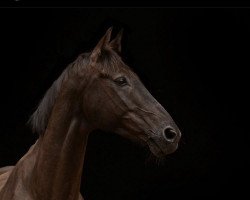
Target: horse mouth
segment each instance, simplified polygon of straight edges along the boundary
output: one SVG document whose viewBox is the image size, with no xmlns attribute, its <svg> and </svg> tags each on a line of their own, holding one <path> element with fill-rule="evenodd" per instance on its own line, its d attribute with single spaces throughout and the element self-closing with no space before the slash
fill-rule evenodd
<svg viewBox="0 0 250 200">
<path fill-rule="evenodd" d="M 155 156 L 159 158 L 161 157 L 165 157 L 165 156 L 175 152 L 176 151 L 178 147 L 178 143 L 167 144 L 163 146 L 162 146 L 152 139 L 151 139 L 147 141 L 148 146 L 150 150 Z"/>
</svg>

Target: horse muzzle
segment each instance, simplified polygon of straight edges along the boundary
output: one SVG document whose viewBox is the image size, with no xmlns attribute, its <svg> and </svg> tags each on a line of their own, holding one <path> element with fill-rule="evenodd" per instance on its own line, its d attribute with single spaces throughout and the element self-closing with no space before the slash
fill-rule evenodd
<svg viewBox="0 0 250 200">
<path fill-rule="evenodd" d="M 181 136 L 181 133 L 178 128 L 175 128 L 175 129 L 170 126 L 168 126 L 164 128 L 163 131 L 156 132 L 150 131 L 147 143 L 149 147 L 151 152 L 157 157 L 162 157 L 175 152 L 178 148 L 178 144 L 180 140 Z"/>
</svg>

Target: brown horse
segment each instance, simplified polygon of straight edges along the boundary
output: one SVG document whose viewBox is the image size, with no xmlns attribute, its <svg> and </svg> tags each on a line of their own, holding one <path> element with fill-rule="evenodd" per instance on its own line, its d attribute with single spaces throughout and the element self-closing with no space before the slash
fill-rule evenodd
<svg viewBox="0 0 250 200">
<path fill-rule="evenodd" d="M 137 76 L 122 60 L 120 56 L 122 31 L 110 42 L 112 28 L 110 28 L 98 43 L 92 52 L 82 54 L 64 70 L 60 77 L 55 81 L 45 95 L 37 109 L 32 116 L 30 120 L 33 130 L 40 134 L 39 138 L 26 154 L 22 157 L 14 167 L 6 167 L 0 169 L 0 200 L 76 200 L 83 199 L 80 193 L 81 176 L 83 167 L 84 157 L 88 136 L 90 132 L 97 129 L 114 132 L 127 138 L 147 144 L 152 153 L 157 157 L 161 157 L 174 152 L 177 148 L 181 134 L 178 128 L 168 113 L 151 95 L 143 85 Z"/>
</svg>

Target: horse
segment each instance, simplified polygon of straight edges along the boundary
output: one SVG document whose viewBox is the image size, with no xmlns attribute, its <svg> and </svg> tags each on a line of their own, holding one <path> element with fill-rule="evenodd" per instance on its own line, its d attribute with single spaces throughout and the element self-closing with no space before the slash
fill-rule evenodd
<svg viewBox="0 0 250 200">
<path fill-rule="evenodd" d="M 0 200 L 83 200 L 80 190 L 82 172 L 86 147 L 89 134 L 95 130 L 99 130 L 113 132 L 133 141 L 145 144 L 149 149 L 153 155 L 160 158 L 176 151 L 181 136 L 181 132 L 170 115 L 156 99 L 148 91 L 135 73 L 121 58 L 121 48 L 122 30 L 111 41 L 112 27 L 110 27 L 96 45 L 91 51 L 80 54 L 74 61 L 67 66 L 58 78 L 47 91 L 35 111 L 31 116 L 29 122 L 33 131 L 38 133 L 39 137 L 24 156 L 19 160 L 15 166 L 8 166 L 0 169 Z"/>
</svg>

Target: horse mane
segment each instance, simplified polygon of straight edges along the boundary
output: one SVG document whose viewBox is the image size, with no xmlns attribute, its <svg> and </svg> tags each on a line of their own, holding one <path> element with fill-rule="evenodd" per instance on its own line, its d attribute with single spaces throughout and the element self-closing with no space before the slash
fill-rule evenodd
<svg viewBox="0 0 250 200">
<path fill-rule="evenodd" d="M 31 127 L 33 132 L 36 132 L 40 134 L 40 135 L 44 134 L 45 131 L 54 105 L 61 88 L 63 82 L 68 79 L 70 70 L 76 65 L 83 65 L 87 62 L 83 60 L 86 60 L 82 57 L 84 56 L 79 56 L 75 61 L 71 63 L 66 67 L 62 73 L 53 83 L 51 87 L 47 90 L 45 94 L 34 113 L 32 114 L 28 121 L 28 123 Z"/>
<path fill-rule="evenodd" d="M 84 53 L 79 56 L 76 60 L 67 66 L 59 77 L 55 80 L 50 88 L 49 88 L 40 102 L 37 108 L 28 121 L 28 123 L 31 127 L 33 132 L 36 132 L 42 135 L 44 134 L 48 124 L 49 118 L 51 114 L 54 105 L 61 88 L 63 82 L 67 80 L 69 76 L 69 72 L 73 70 L 74 71 L 83 70 L 89 63 L 89 53 Z M 99 60 L 99 64 L 98 66 L 99 70 L 106 74 L 111 74 L 111 73 L 119 71 L 118 64 L 121 60 L 120 56 L 115 53 L 112 51 L 108 50 L 104 50 L 100 56 L 98 60 Z M 124 69 L 127 67 L 125 65 Z"/>
</svg>

